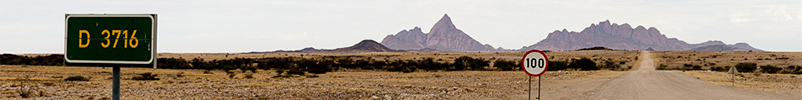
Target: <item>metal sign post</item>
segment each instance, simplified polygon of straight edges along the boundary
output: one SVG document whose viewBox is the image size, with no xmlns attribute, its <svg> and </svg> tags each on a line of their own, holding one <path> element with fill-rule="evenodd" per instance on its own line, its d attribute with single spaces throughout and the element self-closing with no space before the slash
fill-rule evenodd
<svg viewBox="0 0 802 100">
<path fill-rule="evenodd" d="M 64 57 L 65 65 L 94 66 L 113 67 L 113 88 L 112 99 L 116 100 L 120 100 L 120 67 L 130 67 L 135 66 L 156 68 L 157 64 L 156 42 L 157 14 L 65 14 L 65 23 L 64 44 L 65 52 Z"/>
<path fill-rule="evenodd" d="M 115 100 L 120 100 L 120 67 L 113 67 L 113 90 L 112 99 Z"/>
<path fill-rule="evenodd" d="M 538 95 L 535 99 L 540 99 L 541 89 L 541 78 L 540 76 L 544 74 L 548 67 L 548 59 L 544 53 L 538 50 L 532 50 L 527 52 L 521 60 L 521 66 L 524 70 L 529 76 L 529 99 L 531 99 L 531 80 L 532 76 L 537 76 L 538 78 Z"/>
<path fill-rule="evenodd" d="M 732 66 L 728 72 L 726 73 L 731 74 L 732 74 L 732 85 L 735 86 L 734 84 L 735 80 L 734 79 L 736 74 L 738 74 L 738 72 L 735 66 Z"/>
</svg>

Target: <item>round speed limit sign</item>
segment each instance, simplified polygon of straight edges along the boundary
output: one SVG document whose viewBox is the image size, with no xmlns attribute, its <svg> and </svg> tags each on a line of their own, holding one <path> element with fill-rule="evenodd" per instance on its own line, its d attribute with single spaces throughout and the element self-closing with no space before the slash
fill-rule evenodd
<svg viewBox="0 0 802 100">
<path fill-rule="evenodd" d="M 548 59 L 544 53 L 538 50 L 531 50 L 526 53 L 522 59 L 521 64 L 521 66 L 528 75 L 536 77 L 541 75 L 547 70 L 548 66 Z"/>
</svg>

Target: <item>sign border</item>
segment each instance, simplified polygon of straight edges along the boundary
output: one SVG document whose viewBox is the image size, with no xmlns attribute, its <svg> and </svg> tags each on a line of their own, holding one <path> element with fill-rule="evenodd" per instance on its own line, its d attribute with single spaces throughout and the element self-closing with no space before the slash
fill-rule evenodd
<svg viewBox="0 0 802 100">
<path fill-rule="evenodd" d="M 154 68 L 156 67 L 155 64 L 155 60 L 157 57 L 157 45 L 156 41 L 157 37 L 156 35 L 157 33 L 156 28 L 157 23 L 156 14 L 65 14 L 64 45 L 64 58 L 66 62 L 71 63 L 88 63 L 111 64 L 154 64 Z M 67 42 L 69 38 L 68 37 L 68 28 L 69 22 L 68 22 L 71 17 L 147 17 L 151 19 L 152 20 L 151 37 L 152 35 L 151 43 L 152 47 L 150 48 L 152 52 L 151 51 L 151 56 L 149 60 L 147 61 L 125 61 L 103 60 L 69 60 L 67 51 L 68 46 Z"/>
<path fill-rule="evenodd" d="M 549 66 L 548 57 L 548 56 L 544 55 L 546 54 L 541 51 L 537 50 L 531 50 L 529 51 L 523 55 L 523 56 L 520 63 L 521 67 L 525 72 L 527 74 L 530 76 L 534 76 L 535 77 L 540 76 L 546 72 Z M 533 74 L 527 71 L 524 64 L 524 60 L 525 60 L 527 55 L 531 53 L 532 53 L 535 52 L 539 53 L 544 56 L 545 60 L 545 67 L 543 71 L 537 74 Z"/>
</svg>

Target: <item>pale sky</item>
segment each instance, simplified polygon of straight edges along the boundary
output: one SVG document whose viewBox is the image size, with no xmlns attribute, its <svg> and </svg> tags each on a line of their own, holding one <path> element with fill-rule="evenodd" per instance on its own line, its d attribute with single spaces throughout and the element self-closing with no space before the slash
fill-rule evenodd
<svg viewBox="0 0 802 100">
<path fill-rule="evenodd" d="M 190 53 L 207 52 L 239 52 L 285 50 L 294 50 L 310 47 L 329 49 L 350 46 L 364 39 L 372 39 L 379 42 L 387 35 L 415 27 L 420 27 L 426 32 L 445 14 L 449 15 L 457 27 L 481 43 L 508 49 L 515 49 L 534 44 L 543 39 L 552 31 L 566 29 L 570 31 L 580 31 L 591 24 L 606 20 L 619 24 L 626 23 L 636 26 L 655 27 L 668 37 L 683 40 L 689 43 L 699 43 L 710 40 L 719 40 L 729 44 L 745 42 L 759 49 L 770 51 L 802 51 L 802 0 L 648 0 L 642 1 L 620 0 L 555 0 L 551 1 L 535 0 L 508 1 L 504 0 L 456 1 L 421 0 L 320 1 L 316 0 L 306 1 L 297 0 L 275 1 L 256 0 L 250 1 L 226 0 L 217 1 L 195 0 L 186 1 L 152 0 L 111 1 L 107 0 L 88 1 L 82 0 L 54 1 L 20 0 L 1 0 L 0 5 L 0 53 L 63 53 L 64 43 L 64 14 L 69 13 L 79 14 L 92 13 L 158 13 L 158 52 Z"/>
</svg>

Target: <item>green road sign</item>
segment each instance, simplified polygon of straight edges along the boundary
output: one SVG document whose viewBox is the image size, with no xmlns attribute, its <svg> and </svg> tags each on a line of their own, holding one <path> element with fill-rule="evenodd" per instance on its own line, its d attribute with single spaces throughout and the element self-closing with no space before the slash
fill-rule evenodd
<svg viewBox="0 0 802 100">
<path fill-rule="evenodd" d="M 156 30 L 157 14 L 66 14 L 65 23 L 65 61 L 69 64 L 131 64 L 135 65 L 139 64 L 152 65 L 155 67 L 156 57 Z"/>
</svg>

